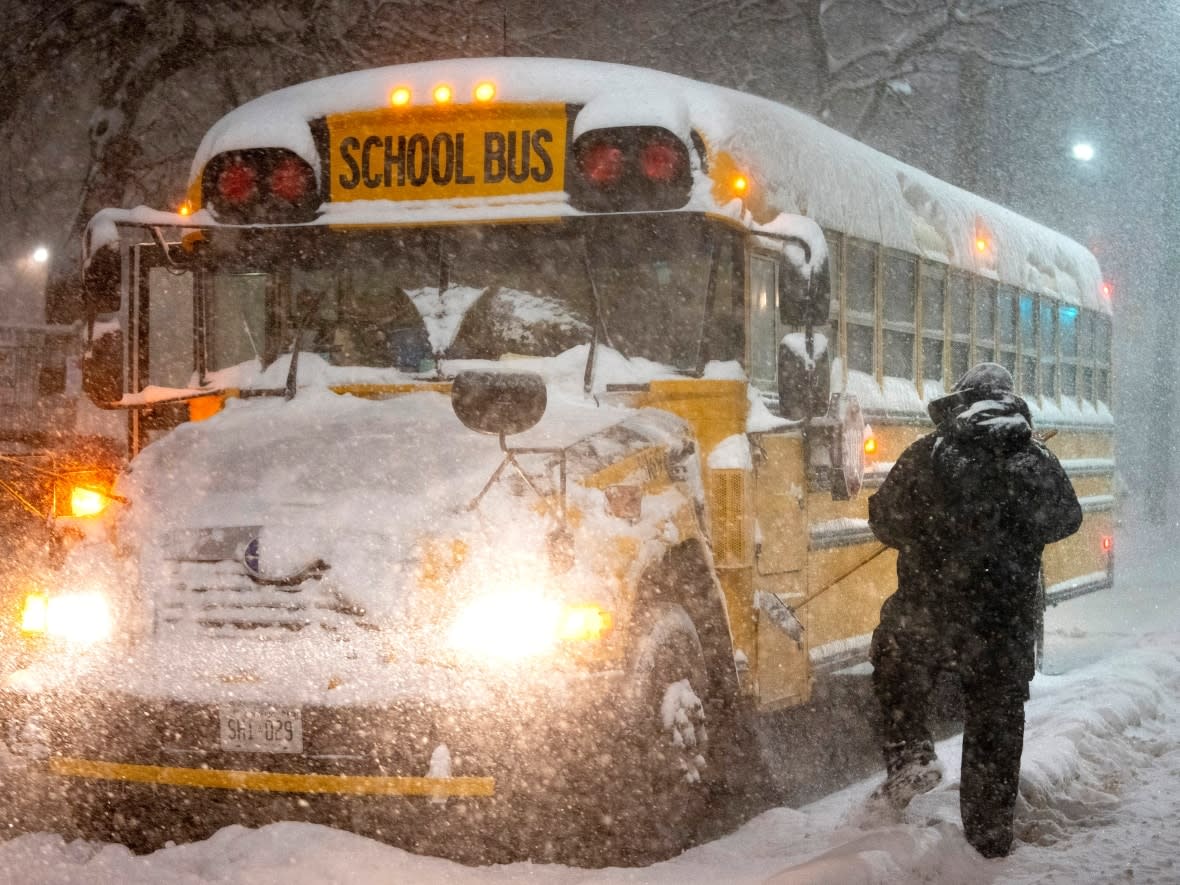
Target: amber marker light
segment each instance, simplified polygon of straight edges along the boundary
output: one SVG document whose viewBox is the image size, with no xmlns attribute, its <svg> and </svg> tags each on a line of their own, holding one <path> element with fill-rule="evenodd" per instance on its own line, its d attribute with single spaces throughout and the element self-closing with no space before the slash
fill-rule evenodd
<svg viewBox="0 0 1180 885">
<path fill-rule="evenodd" d="M 1108 553 L 1112 551 L 1113 547 L 1113 536 L 1106 535 L 1101 537 L 1101 548 L 1104 553 Z"/>
<path fill-rule="evenodd" d="M 734 193 L 741 195 L 747 192 L 750 184 L 749 179 L 743 175 L 736 175 L 731 182 L 731 187 Z"/>
<path fill-rule="evenodd" d="M 106 508 L 108 501 L 107 495 L 93 488 L 82 486 L 75 486 L 71 491 L 71 515 L 78 517 L 88 517 L 98 515 Z"/>
<path fill-rule="evenodd" d="M 988 247 L 988 242 L 985 238 L 979 237 L 975 240 L 975 245 L 977 252 L 983 253 L 987 251 Z"/>
<path fill-rule="evenodd" d="M 485 81 L 480 83 L 475 87 L 474 94 L 476 101 L 485 103 L 491 101 L 495 96 L 496 92 L 496 88 L 493 83 Z"/>
<path fill-rule="evenodd" d="M 46 632 L 48 625 L 48 595 L 41 592 L 28 593 L 25 599 L 21 615 L 21 630 L 26 633 L 35 634 L 41 634 Z"/>
<path fill-rule="evenodd" d="M 435 102 L 439 104 L 445 104 L 450 102 L 453 96 L 452 90 L 450 86 L 445 84 L 441 84 L 435 87 L 432 94 Z"/>
<path fill-rule="evenodd" d="M 186 200 L 182 203 L 180 205 L 178 209 L 178 214 L 186 217 L 192 214 L 192 204 Z"/>
<path fill-rule="evenodd" d="M 865 436 L 863 447 L 865 455 L 874 455 L 877 451 L 878 447 L 876 438 L 873 436 Z"/>
<path fill-rule="evenodd" d="M 610 612 L 594 605 L 581 605 L 579 606 L 568 606 L 564 609 L 558 631 L 558 638 L 563 641 L 598 641 L 613 627 L 613 619 Z"/>
<path fill-rule="evenodd" d="M 410 90 L 406 87 L 397 87 L 392 92 L 390 98 L 391 105 L 395 107 L 403 107 L 409 104 L 411 95 Z"/>
</svg>

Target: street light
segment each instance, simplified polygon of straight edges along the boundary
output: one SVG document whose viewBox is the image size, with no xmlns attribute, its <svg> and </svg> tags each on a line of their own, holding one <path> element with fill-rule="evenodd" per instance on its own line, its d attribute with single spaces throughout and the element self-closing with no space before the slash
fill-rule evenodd
<svg viewBox="0 0 1180 885">
<path fill-rule="evenodd" d="M 1072 154 L 1075 159 L 1083 163 L 1087 163 L 1094 159 L 1095 153 L 1094 147 L 1090 144 L 1086 142 L 1077 142 L 1072 147 Z"/>
</svg>

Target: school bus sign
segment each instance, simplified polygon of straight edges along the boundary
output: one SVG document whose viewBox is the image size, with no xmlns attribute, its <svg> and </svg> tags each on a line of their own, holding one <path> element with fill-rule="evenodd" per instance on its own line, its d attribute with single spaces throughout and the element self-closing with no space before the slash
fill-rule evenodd
<svg viewBox="0 0 1180 885">
<path fill-rule="evenodd" d="M 335 202 L 362 200 L 426 200 L 532 194 L 563 190 L 568 118 L 564 104 L 401 112 L 395 109 L 328 116 L 330 199 Z"/>
</svg>

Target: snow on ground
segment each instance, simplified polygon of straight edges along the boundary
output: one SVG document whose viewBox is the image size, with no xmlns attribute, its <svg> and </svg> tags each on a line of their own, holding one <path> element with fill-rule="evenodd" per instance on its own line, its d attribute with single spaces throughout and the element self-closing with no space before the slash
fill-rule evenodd
<svg viewBox="0 0 1180 885">
<path fill-rule="evenodd" d="M 0 881 L 71 883 L 247 883 L 278 880 L 288 885 L 318 882 L 599 883 L 770 882 L 794 885 L 809 883 L 1039 883 L 1180 882 L 1180 680 L 1180 557 L 1173 528 L 1122 533 L 1118 540 L 1119 579 L 1114 591 L 1068 602 L 1049 612 L 1046 672 L 1034 682 L 1028 714 L 1015 852 L 1008 859 L 980 859 L 963 839 L 958 817 L 959 737 L 938 744 L 948 775 L 939 789 L 915 801 L 900 820 L 873 820 L 862 807 L 877 778 L 857 783 L 800 809 L 776 808 L 761 814 L 733 833 L 666 862 L 641 869 L 586 870 L 530 864 L 477 868 L 412 854 L 351 834 L 309 824 L 281 823 L 255 830 L 229 826 L 203 842 L 171 847 L 137 858 L 120 846 L 65 841 L 53 834 L 27 834 L 0 844 Z"/>
</svg>

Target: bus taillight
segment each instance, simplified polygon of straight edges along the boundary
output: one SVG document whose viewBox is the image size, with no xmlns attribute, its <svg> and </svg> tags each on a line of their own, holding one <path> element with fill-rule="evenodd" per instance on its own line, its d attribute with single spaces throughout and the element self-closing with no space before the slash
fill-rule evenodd
<svg viewBox="0 0 1180 885">
<path fill-rule="evenodd" d="M 616 183 L 622 176 L 624 168 L 624 153 L 618 146 L 605 142 L 600 142 L 587 147 L 580 157 L 579 168 L 586 179 L 598 186 L 606 186 Z"/>
<path fill-rule="evenodd" d="M 664 183 L 671 182 L 681 175 L 687 159 L 681 147 L 663 139 L 654 139 L 642 147 L 639 157 L 640 166 L 645 177 L 652 181 Z"/>
<path fill-rule="evenodd" d="M 268 183 L 270 192 L 277 197 L 290 203 L 299 203 L 314 189 L 315 183 L 311 169 L 304 161 L 292 156 L 282 158 L 270 172 Z"/>
<path fill-rule="evenodd" d="M 220 197 L 226 202 L 233 205 L 241 205 L 254 198 L 257 193 L 257 171 L 253 166 L 239 160 L 230 163 L 223 168 L 217 177 L 217 190 Z"/>
<path fill-rule="evenodd" d="M 208 206 L 219 220 L 241 223 L 306 221 L 313 217 L 320 202 L 315 173 L 306 161 L 290 150 L 266 148 L 227 152 L 215 156 L 206 165 L 202 178 L 202 204 Z"/>
</svg>

